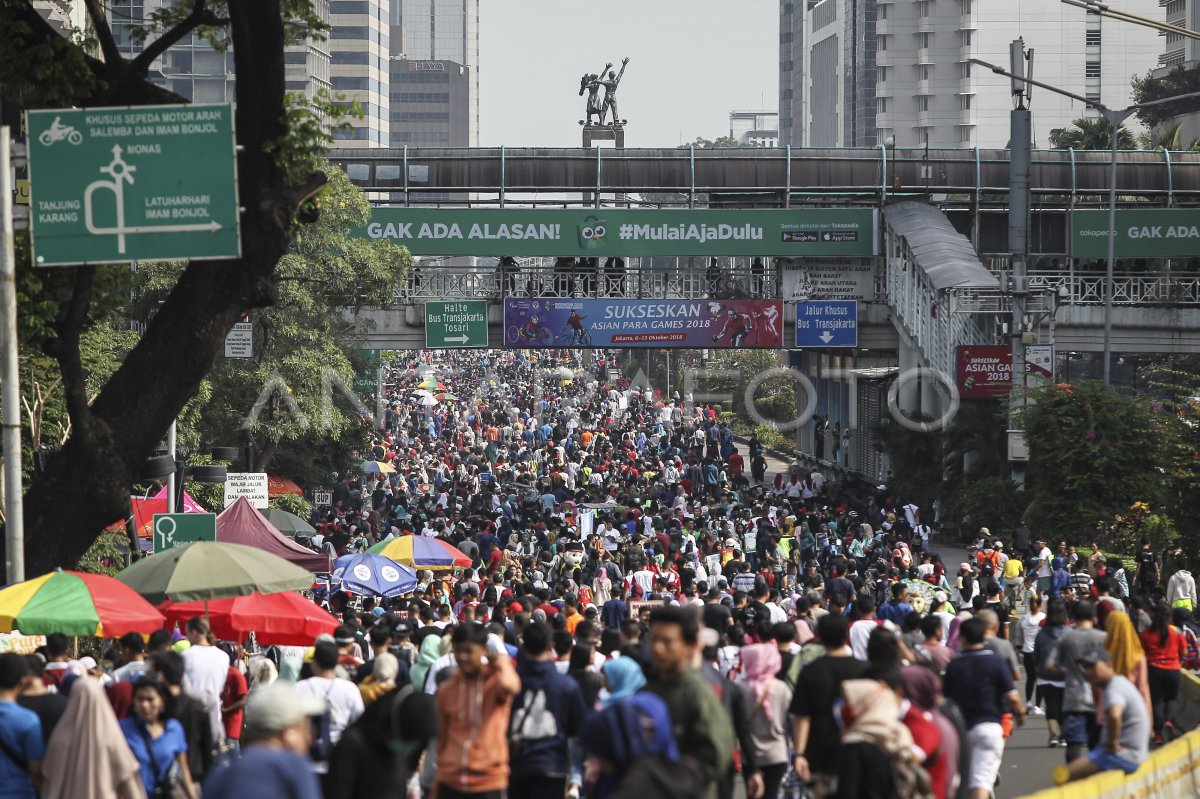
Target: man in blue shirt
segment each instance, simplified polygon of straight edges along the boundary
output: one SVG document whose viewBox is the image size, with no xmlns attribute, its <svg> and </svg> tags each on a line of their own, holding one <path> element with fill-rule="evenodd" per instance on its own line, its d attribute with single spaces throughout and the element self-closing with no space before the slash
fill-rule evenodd
<svg viewBox="0 0 1200 799">
<path fill-rule="evenodd" d="M 891 600 L 877 609 L 877 618 L 894 623 L 903 629 L 905 619 L 913 610 L 912 606 L 907 603 L 907 585 L 902 582 L 896 582 L 891 587 Z"/>
<path fill-rule="evenodd" d="M 300 694 L 291 684 L 280 681 L 251 692 L 246 707 L 241 756 L 209 772 L 203 784 L 203 795 L 226 799 L 259 799 L 263 797 L 277 797 L 281 799 L 321 799 L 321 793 L 312 765 L 307 756 L 311 743 L 312 716 L 323 714 L 327 706 L 322 699 Z"/>
<path fill-rule="evenodd" d="M 944 679 L 944 695 L 959 705 L 964 717 L 971 746 L 971 761 L 968 782 L 970 799 L 988 799 L 991 795 L 1003 756 L 1004 742 L 1001 720 L 1006 702 L 1019 723 L 1023 725 L 1026 713 L 1023 702 L 1014 685 L 1012 671 L 1004 659 L 984 647 L 987 625 L 983 619 L 974 617 L 963 622 L 960 628 L 960 656 L 948 664 Z"/>
<path fill-rule="evenodd" d="M 36 799 L 42 781 L 41 762 L 45 754 L 45 749 L 40 720 L 36 713 L 16 704 L 21 681 L 28 671 L 23 656 L 13 653 L 0 654 L 0 799 Z"/>
</svg>

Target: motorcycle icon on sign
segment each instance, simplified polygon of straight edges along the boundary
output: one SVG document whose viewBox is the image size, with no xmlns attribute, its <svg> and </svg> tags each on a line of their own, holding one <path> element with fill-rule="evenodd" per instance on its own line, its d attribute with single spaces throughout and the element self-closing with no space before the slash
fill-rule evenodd
<svg viewBox="0 0 1200 799">
<path fill-rule="evenodd" d="M 82 141 L 82 134 L 71 125 L 60 125 L 61 118 L 56 116 L 50 128 L 42 132 L 39 136 L 39 142 L 44 146 L 48 147 L 59 141 L 65 140 L 74 145 L 79 145 Z"/>
</svg>

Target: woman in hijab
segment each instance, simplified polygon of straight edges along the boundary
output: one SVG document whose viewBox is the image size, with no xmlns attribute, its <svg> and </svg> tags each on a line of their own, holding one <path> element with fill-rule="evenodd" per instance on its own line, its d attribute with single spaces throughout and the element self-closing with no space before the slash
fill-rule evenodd
<svg viewBox="0 0 1200 799">
<path fill-rule="evenodd" d="M 910 706 L 903 716 L 903 722 L 913 736 L 916 744 L 925 756 L 922 763 L 930 776 L 935 799 L 946 799 L 954 795 L 954 787 L 958 773 L 960 743 L 958 731 L 953 722 L 942 713 L 941 679 L 931 670 L 923 666 L 906 666 L 900 672 L 906 699 Z"/>
<path fill-rule="evenodd" d="M 845 703 L 842 710 L 845 727 L 836 759 L 837 799 L 887 799 L 900 793 L 898 783 L 921 779 L 928 781 L 928 775 L 916 760 L 917 754 L 910 731 L 900 720 L 900 701 L 898 690 L 903 686 L 893 671 L 885 681 L 872 679 L 846 680 L 841 687 Z"/>
<path fill-rule="evenodd" d="M 1140 640 L 1127 613 L 1119 611 L 1111 611 L 1106 620 L 1106 631 L 1105 648 L 1110 656 L 1114 672 L 1130 680 L 1142 696 L 1147 708 L 1151 708 L 1147 660 Z"/>
<path fill-rule="evenodd" d="M 399 662 L 395 656 L 387 652 L 381 652 L 374 659 L 372 673 L 358 686 L 365 706 L 370 704 L 396 687 L 396 680 L 399 670 Z"/>
<path fill-rule="evenodd" d="M 750 738 L 754 751 L 754 761 L 762 778 L 764 789 L 762 796 L 775 797 L 788 768 L 787 743 L 787 718 L 793 692 L 784 681 L 776 678 L 782 664 L 781 654 L 776 643 L 748 645 L 741 650 L 741 680 L 749 689 L 753 696 L 750 726 Z"/>
<path fill-rule="evenodd" d="M 593 799 L 608 799 L 615 796 L 660 795 L 664 773 L 668 776 L 668 784 L 675 788 L 675 795 L 695 797 L 702 793 L 702 787 L 697 778 L 698 769 L 681 762 L 668 710 L 664 701 L 655 694 L 641 692 L 608 706 L 589 717 L 584 723 L 579 739 L 587 757 L 586 782 L 591 788 L 587 795 Z M 637 786 L 649 784 L 650 790 L 637 793 Z"/>
<path fill-rule="evenodd" d="M 626 657 L 620 657 L 605 662 L 602 667 L 602 675 L 609 694 L 600 700 L 599 707 L 605 708 L 615 703 L 632 697 L 645 685 L 646 679 L 640 666 L 634 659 Z"/>
<path fill-rule="evenodd" d="M 83 677 L 73 684 L 64 713 L 49 740 L 43 765 L 45 780 L 41 793 L 42 799 L 145 799 L 146 793 L 141 779 L 139 763 L 127 744 L 99 681 Z"/>
<path fill-rule="evenodd" d="M 440 657 L 441 637 L 436 635 L 429 635 L 422 642 L 417 660 L 410 670 L 410 676 L 413 686 L 419 691 L 423 691 L 429 671 L 436 660 Z"/>
</svg>

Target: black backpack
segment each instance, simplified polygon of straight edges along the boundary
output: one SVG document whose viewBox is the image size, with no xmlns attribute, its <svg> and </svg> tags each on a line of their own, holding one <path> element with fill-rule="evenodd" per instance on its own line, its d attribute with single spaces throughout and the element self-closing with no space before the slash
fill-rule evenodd
<svg viewBox="0 0 1200 799">
<path fill-rule="evenodd" d="M 334 743 L 332 739 L 332 718 L 329 706 L 329 699 L 336 684 L 336 680 L 331 680 L 330 688 L 325 697 L 326 708 L 323 713 L 311 717 L 311 741 L 309 755 L 314 762 L 327 762 L 334 748 Z"/>
</svg>

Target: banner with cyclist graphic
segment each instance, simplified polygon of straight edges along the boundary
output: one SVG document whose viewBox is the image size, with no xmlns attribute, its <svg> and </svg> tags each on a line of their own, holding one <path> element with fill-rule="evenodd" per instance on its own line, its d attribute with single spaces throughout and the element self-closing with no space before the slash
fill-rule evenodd
<svg viewBox="0 0 1200 799">
<path fill-rule="evenodd" d="M 778 349 L 783 347 L 783 304 L 778 300 L 679 300 L 509 298 L 504 303 L 504 346 L 515 348 L 593 347 L 614 348 L 665 347 L 688 348 L 765 348 Z"/>
</svg>

